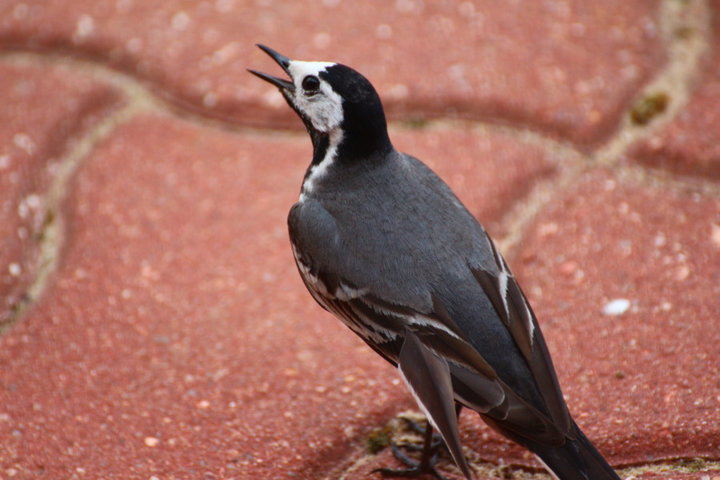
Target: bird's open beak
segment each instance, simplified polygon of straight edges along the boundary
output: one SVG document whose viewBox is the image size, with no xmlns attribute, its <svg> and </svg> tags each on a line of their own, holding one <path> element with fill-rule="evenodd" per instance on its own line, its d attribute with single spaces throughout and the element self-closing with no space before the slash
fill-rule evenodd
<svg viewBox="0 0 720 480">
<path fill-rule="evenodd" d="M 295 90 L 294 84 L 290 81 L 276 77 L 250 69 L 248 69 L 249 72 L 283 90 L 289 91 L 291 92 Z M 264 45 L 258 44 L 257 46 L 275 60 L 283 69 L 289 76 L 290 74 L 289 69 L 290 59 L 286 57 L 274 50 Z"/>
</svg>

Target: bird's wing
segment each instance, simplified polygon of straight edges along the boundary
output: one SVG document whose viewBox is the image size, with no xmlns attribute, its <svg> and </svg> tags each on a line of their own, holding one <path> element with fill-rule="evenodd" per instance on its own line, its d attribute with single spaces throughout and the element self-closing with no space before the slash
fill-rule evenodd
<svg viewBox="0 0 720 480">
<path fill-rule="evenodd" d="M 296 262 L 302 278 L 310 293 L 321 306 L 339 318 L 378 353 L 395 365 L 399 364 L 400 351 L 407 332 L 411 332 L 431 351 L 450 362 L 452 370 L 462 369 L 470 375 L 481 378 L 483 387 L 478 391 L 475 406 L 481 412 L 488 411 L 503 403 L 505 398 L 504 387 L 499 381 L 495 371 L 468 341 L 436 297 L 432 297 L 432 309 L 428 312 L 420 312 L 412 307 L 396 304 L 384 299 L 382 295 L 357 286 L 329 271 L 310 267 L 295 250 Z"/>
<path fill-rule="evenodd" d="M 523 292 L 491 239 L 487 237 L 497 269 L 493 271 L 481 268 L 471 268 L 472 273 L 493 305 L 495 311 L 510 333 L 518 349 L 527 363 L 553 422 L 559 431 L 567 434 L 572 431 L 572 421 L 561 392 L 556 374 L 547 347 L 533 311 Z"/>
<path fill-rule="evenodd" d="M 406 307 L 389 304 L 376 296 L 350 286 L 329 274 L 320 272 L 313 275 L 298 259 L 298 266 L 306 286 L 319 304 L 338 317 L 379 354 L 397 366 L 410 391 L 430 423 L 441 435 L 455 462 L 467 478 L 471 478 L 470 469 L 463 453 L 458 428 L 453 381 L 455 372 L 464 371 L 475 387 L 474 408 L 482 412 L 490 411 L 507 402 L 504 387 L 498 380 L 494 371 L 468 342 L 461 337 L 456 325 L 449 318 L 435 313 L 422 314 Z"/>
<path fill-rule="evenodd" d="M 552 420 L 512 389 L 469 341 L 455 323 L 437 298 L 433 298 L 432 312 L 421 313 L 411 308 L 389 303 L 377 295 L 356 287 L 332 274 L 317 270 L 313 273 L 298 259 L 298 267 L 308 290 L 321 306 L 339 318 L 374 350 L 398 368 L 420 406 L 451 448 L 458 436 L 456 423 L 448 420 L 447 407 L 458 401 L 478 412 L 496 420 L 505 429 L 547 443 L 560 442 L 563 437 Z M 445 368 L 439 365 L 447 365 L 447 374 L 453 386 L 449 392 L 445 387 Z"/>
<path fill-rule="evenodd" d="M 431 351 L 411 329 L 406 329 L 403 342 L 399 354 L 399 369 L 409 389 L 424 412 L 432 426 L 439 431 L 455 462 L 461 469 L 467 478 L 471 478 L 470 469 L 462 452 L 462 445 L 459 437 L 452 382 L 449 366 L 447 360 Z"/>
</svg>

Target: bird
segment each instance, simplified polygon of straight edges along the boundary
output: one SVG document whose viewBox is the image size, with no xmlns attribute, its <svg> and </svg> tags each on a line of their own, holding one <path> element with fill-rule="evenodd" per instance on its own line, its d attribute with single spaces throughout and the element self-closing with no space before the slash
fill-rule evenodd
<svg viewBox="0 0 720 480">
<path fill-rule="evenodd" d="M 396 150 L 390 139 L 381 99 L 368 78 L 342 63 L 293 60 L 262 44 L 257 45 L 285 71 L 287 79 L 249 69 L 250 73 L 275 86 L 302 121 L 310 137 L 314 152 L 301 184 L 298 201 L 289 209 L 288 228 L 292 253 L 303 283 L 316 302 L 343 322 L 380 356 L 396 367 L 427 421 L 421 459 L 404 469 L 382 468 L 380 472 L 389 476 L 441 475 L 436 468 L 437 444 L 435 430 L 465 478 L 472 479 L 473 473 L 463 452 L 458 426 L 458 413 L 463 407 L 477 412 L 490 427 L 534 453 L 554 478 L 562 480 L 620 480 L 616 473 L 574 421 L 564 400 L 548 349 L 534 313 L 510 268 L 487 232 L 442 179 L 419 159 Z"/>
</svg>

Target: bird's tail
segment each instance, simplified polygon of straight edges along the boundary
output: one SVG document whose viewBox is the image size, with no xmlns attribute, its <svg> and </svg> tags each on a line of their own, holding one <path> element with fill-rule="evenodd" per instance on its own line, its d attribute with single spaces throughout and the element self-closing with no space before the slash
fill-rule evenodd
<svg viewBox="0 0 720 480">
<path fill-rule="evenodd" d="M 554 447 L 533 446 L 532 450 L 553 473 L 560 480 L 621 480 L 618 475 L 579 428 L 575 425 L 577 435 L 575 439 L 568 441 L 562 448 Z"/>
</svg>

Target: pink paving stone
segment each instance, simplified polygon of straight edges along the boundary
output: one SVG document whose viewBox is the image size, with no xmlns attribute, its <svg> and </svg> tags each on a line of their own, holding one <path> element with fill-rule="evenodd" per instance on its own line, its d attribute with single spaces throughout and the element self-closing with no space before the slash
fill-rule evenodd
<svg viewBox="0 0 720 480">
<path fill-rule="evenodd" d="M 54 284 L 37 306 L 0 340 L 0 472 L 13 472 L 22 479 L 35 476 L 138 479 L 223 478 L 312 478 L 345 469 L 363 447 L 367 433 L 413 404 L 395 372 L 338 322 L 321 311 L 303 287 L 293 263 L 285 227 L 286 212 L 295 200 L 311 148 L 305 135 L 262 135 L 215 130 L 160 116 L 142 116 L 119 128 L 82 163 L 63 211 L 68 227 L 65 251 Z M 545 168 L 540 152 L 513 147 L 509 138 L 473 140 L 469 131 L 437 133 L 400 132 L 397 140 L 422 156 L 437 150 L 442 138 L 496 147 L 502 153 L 489 159 L 485 176 L 515 162 L 533 173 L 532 158 Z M 451 155 L 443 169 L 455 183 L 466 167 Z M 496 181 L 524 185 L 517 172 Z"/>
<path fill-rule="evenodd" d="M 45 223 L 50 220 L 45 204 L 45 195 L 50 182 L 54 177 L 53 169 L 71 141 L 118 100 L 118 93 L 108 86 L 65 69 L 48 66 L 40 62 L 34 66 L 0 63 L 0 170 L 0 300 L 0 331 L 9 319 L 23 297 L 37 267 L 39 239 Z"/>
<path fill-rule="evenodd" d="M 651 137 L 632 148 L 628 157 L 646 165 L 667 170 L 671 172 L 720 179 L 720 2 L 716 1 L 711 3 L 714 9 L 713 36 L 709 43 L 709 51 L 703 62 L 699 80 L 687 106 L 683 107 L 674 120 Z"/>
<path fill-rule="evenodd" d="M 630 464 L 677 458 L 705 457 L 715 459 L 720 458 L 720 331 L 715 327 L 720 309 L 720 271 L 717 267 L 720 256 L 720 199 L 694 192 L 630 181 L 621 182 L 605 171 L 594 171 L 582 176 L 574 187 L 561 195 L 536 221 L 513 265 L 538 315 L 571 407 L 579 424 L 614 464 Z M 617 299 L 629 300 L 629 307 L 616 309 L 616 316 L 602 312 Z"/>
<path fill-rule="evenodd" d="M 182 0 L 115 1 L 111 2 L 50 0 L 32 3 L 10 0 L 0 6 L 0 44 L 10 48 L 57 49 L 102 60 L 152 82 L 156 91 L 190 107 L 246 124 L 263 125 L 296 125 L 277 94 L 244 70 L 249 67 L 269 70 L 275 66 L 253 44 L 263 42 L 296 59 L 341 61 L 360 70 L 377 85 L 393 117 L 453 115 L 526 125 L 585 145 L 599 143 L 614 131 L 621 113 L 639 89 L 664 64 L 665 54 L 658 27 L 658 3 L 650 0 L 635 1 L 573 2 L 555 0 L 544 2 L 497 2 L 490 0 L 467 2 L 402 0 L 395 2 L 283 2 L 243 0 L 220 0 L 201 2 Z"/>
</svg>

